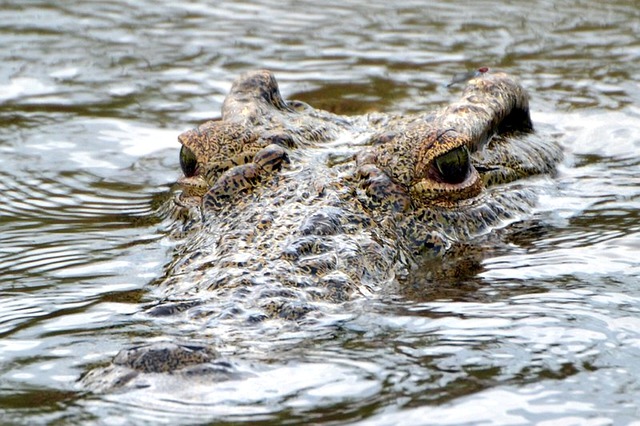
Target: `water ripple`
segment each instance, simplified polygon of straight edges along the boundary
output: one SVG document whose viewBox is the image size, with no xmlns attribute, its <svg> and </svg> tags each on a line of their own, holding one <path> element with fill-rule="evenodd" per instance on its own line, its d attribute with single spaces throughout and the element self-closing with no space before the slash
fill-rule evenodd
<svg viewBox="0 0 640 426">
<path fill-rule="evenodd" d="M 99 2 L 7 1 L 0 10 L 0 121 L 0 334 L 0 404 L 6 417 L 18 424 L 193 422 L 248 421 L 279 424 L 345 422 L 370 424 L 551 423 L 628 424 L 637 419 L 639 335 L 638 250 L 640 246 L 638 152 L 640 145 L 638 8 L 636 0 L 580 1 L 502 2 L 499 6 L 491 0 L 460 3 L 444 1 L 373 2 L 369 0 L 315 2 L 311 0 L 205 1 L 112 0 Z M 348 113 L 380 109 L 399 113 L 429 110 L 456 95 L 444 86 L 453 74 L 481 66 L 503 69 L 519 76 L 531 93 L 535 123 L 558 136 L 568 156 L 557 176 L 557 191 L 542 195 L 533 219 L 501 249 L 483 260 L 478 273 L 449 282 L 423 283 L 414 302 L 403 291 L 344 308 L 343 317 L 314 328 L 274 327 L 268 332 L 230 324 L 208 327 L 196 322 L 150 321 L 140 313 L 146 285 L 161 275 L 171 249 L 152 206 L 179 174 L 176 135 L 198 122 L 216 116 L 234 77 L 255 67 L 275 70 L 284 96 L 299 97 L 313 105 Z M 88 396 L 74 393 L 74 380 L 92 365 L 108 360 L 119 349 L 168 331 L 181 335 L 222 342 L 223 356 L 246 355 L 244 369 L 252 379 L 209 384 L 190 380 L 190 386 L 168 386 L 154 398 L 139 388 L 131 395 Z"/>
</svg>

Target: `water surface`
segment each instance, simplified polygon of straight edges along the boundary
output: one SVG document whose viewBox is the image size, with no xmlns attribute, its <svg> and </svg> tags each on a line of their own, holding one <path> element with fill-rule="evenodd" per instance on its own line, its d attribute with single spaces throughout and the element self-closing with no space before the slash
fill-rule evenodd
<svg viewBox="0 0 640 426">
<path fill-rule="evenodd" d="M 508 2 L 352 2 L 270 1 L 146 1 L 58 2 L 9 0 L 0 7 L 0 354 L 0 411 L 3 424 L 51 424 L 194 423 L 247 420 L 274 424 L 323 422 L 377 424 L 626 424 L 640 417 L 640 221 L 639 151 L 640 147 L 640 12 L 636 0 Z M 436 108 L 456 95 L 444 86 L 455 73 L 482 66 L 505 70 L 518 76 L 531 93 L 533 118 L 539 128 L 558 138 L 567 154 L 555 179 L 530 183 L 544 188 L 533 216 L 509 233 L 508 248 L 486 258 L 472 276 L 371 301 L 366 310 L 346 317 L 338 327 L 273 332 L 262 342 L 243 342 L 262 358 L 272 356 L 269 366 L 240 365 L 256 377 L 175 394 L 144 395 L 90 394 L 78 387 L 77 379 L 93 366 L 107 361 L 121 349 L 156 335 L 163 325 L 138 315 L 153 283 L 171 259 L 173 245 L 155 211 L 179 173 L 177 134 L 208 118 L 215 117 L 234 77 L 255 67 L 274 70 L 286 98 L 300 98 L 313 105 L 349 114 L 372 111 L 415 112 Z"/>
</svg>

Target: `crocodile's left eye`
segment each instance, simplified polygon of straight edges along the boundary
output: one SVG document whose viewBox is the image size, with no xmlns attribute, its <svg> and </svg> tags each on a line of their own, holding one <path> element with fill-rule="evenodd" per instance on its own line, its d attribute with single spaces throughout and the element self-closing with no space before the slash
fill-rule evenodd
<svg viewBox="0 0 640 426">
<path fill-rule="evenodd" d="M 461 146 L 436 158 L 434 161 L 439 174 L 446 183 L 455 184 L 462 183 L 468 176 L 470 169 L 470 159 L 469 152 L 466 146 Z"/>
<path fill-rule="evenodd" d="M 183 145 L 180 151 L 180 165 L 183 172 L 186 177 L 190 177 L 196 175 L 197 161 L 195 154 L 190 149 Z"/>
</svg>

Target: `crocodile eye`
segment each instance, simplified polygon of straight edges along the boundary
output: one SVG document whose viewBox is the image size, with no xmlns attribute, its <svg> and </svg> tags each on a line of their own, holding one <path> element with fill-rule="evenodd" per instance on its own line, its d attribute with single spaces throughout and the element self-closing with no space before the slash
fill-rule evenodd
<svg viewBox="0 0 640 426">
<path fill-rule="evenodd" d="M 180 165 L 183 172 L 186 177 L 194 176 L 196 172 L 197 162 L 195 154 L 190 149 L 183 145 L 180 151 Z"/>
<path fill-rule="evenodd" d="M 462 146 L 435 158 L 435 165 L 441 177 L 446 183 L 455 184 L 461 183 L 467 178 L 470 168 L 470 161 L 469 152 L 466 146 Z"/>
</svg>

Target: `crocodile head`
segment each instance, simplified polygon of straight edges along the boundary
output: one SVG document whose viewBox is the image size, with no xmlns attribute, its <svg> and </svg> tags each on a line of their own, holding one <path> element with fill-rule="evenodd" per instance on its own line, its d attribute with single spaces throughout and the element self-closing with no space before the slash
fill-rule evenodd
<svg viewBox="0 0 640 426">
<path fill-rule="evenodd" d="M 458 247 L 517 217 L 532 204 L 531 193 L 524 188 L 504 184 L 530 175 L 550 173 L 562 156 L 556 143 L 533 132 L 526 93 L 516 80 L 503 73 L 483 73 L 470 80 L 460 99 L 434 113 L 404 116 L 375 113 L 356 117 L 338 116 L 295 101 L 284 101 L 272 73 L 258 70 L 239 77 L 223 104 L 222 117 L 180 134 L 180 162 L 184 175 L 169 210 L 179 219 L 176 255 L 158 284 L 159 302 L 147 310 L 148 316 L 178 317 L 175 332 L 203 343 L 145 345 L 121 352 L 111 367 L 88 374 L 85 384 L 95 388 L 106 382 L 118 387 L 137 376 L 184 372 L 186 378 L 223 371 L 234 375 L 217 363 L 208 330 L 227 337 L 248 334 L 256 325 L 272 319 L 298 324 L 312 321 L 359 295 L 371 295 L 387 285 L 424 284 L 430 275 L 418 273 L 429 263 L 435 269 L 443 269 Z M 231 323 L 229 332 L 219 331 Z"/>
</svg>

